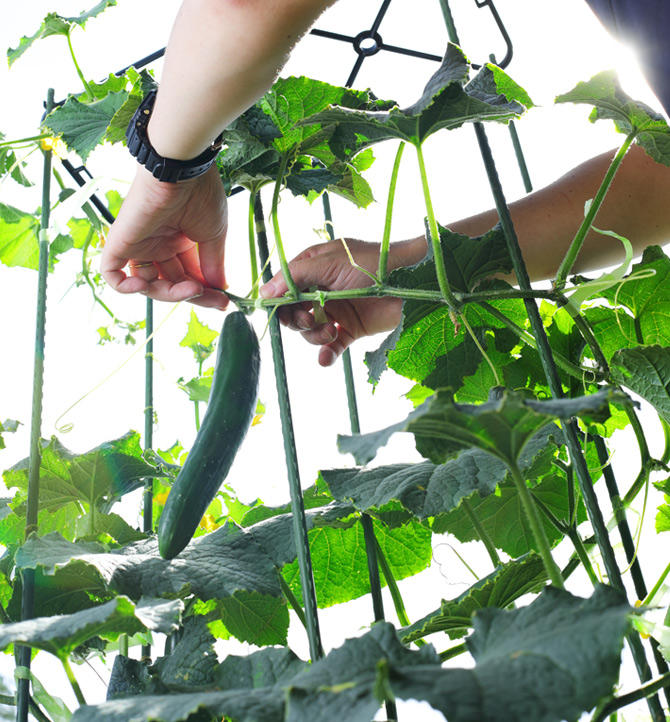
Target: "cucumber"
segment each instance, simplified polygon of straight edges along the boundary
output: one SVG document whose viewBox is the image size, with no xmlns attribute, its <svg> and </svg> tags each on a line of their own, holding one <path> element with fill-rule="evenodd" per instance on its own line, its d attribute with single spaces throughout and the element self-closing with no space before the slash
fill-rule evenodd
<svg viewBox="0 0 670 722">
<path fill-rule="evenodd" d="M 170 559 L 179 554 L 191 539 L 207 508 L 218 491 L 251 424 L 255 410 L 258 386 L 260 356 L 257 336 L 244 314 L 238 311 L 226 316 L 220 336 L 214 375 L 207 409 L 193 446 L 170 491 L 159 522 L 158 531 L 159 552 L 163 558 Z"/>
</svg>

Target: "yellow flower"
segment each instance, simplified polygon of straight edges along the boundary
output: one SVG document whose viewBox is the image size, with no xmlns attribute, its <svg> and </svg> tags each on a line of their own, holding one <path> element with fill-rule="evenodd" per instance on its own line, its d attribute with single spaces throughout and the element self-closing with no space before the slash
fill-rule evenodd
<svg viewBox="0 0 670 722">
<path fill-rule="evenodd" d="M 50 151 L 55 154 L 59 158 L 66 158 L 68 151 L 66 146 L 62 139 L 51 136 L 40 141 L 40 148 L 45 151 Z"/>
</svg>

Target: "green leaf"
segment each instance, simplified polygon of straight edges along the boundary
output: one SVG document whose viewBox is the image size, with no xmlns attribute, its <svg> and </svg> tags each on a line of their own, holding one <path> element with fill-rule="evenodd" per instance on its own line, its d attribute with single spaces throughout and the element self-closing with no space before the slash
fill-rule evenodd
<svg viewBox="0 0 670 722">
<path fill-rule="evenodd" d="M 50 617 L 41 617 L 0 627 L 0 648 L 5 649 L 9 644 L 20 642 L 49 652 L 59 657 L 66 657 L 78 646 L 94 636 L 99 636 L 113 641 L 121 634 L 132 634 L 142 629 L 149 629 L 165 633 L 177 630 L 183 607 L 182 601 L 144 600 L 135 605 L 126 597 L 120 596 L 100 606 L 68 615 L 58 615 Z"/>
<path fill-rule="evenodd" d="M 427 301 L 405 301 L 400 328 L 384 341 L 379 350 L 365 356 L 370 370 L 371 380 L 376 381 L 387 366 L 402 375 L 431 387 L 450 386 L 455 390 L 461 386 L 464 377 L 474 374 L 481 361 L 481 353 L 463 325 L 458 321 L 444 304 Z M 452 232 L 438 224 L 441 246 L 450 285 L 454 291 L 470 292 L 476 289 L 488 278 L 499 273 L 508 273 L 511 269 L 506 243 L 499 225 L 482 236 L 474 238 Z M 389 277 L 389 284 L 396 287 L 435 291 L 439 290 L 434 261 L 430 252 L 425 259 L 411 267 L 394 270 Z M 465 316 L 484 346 L 483 329 L 502 327 L 501 321 L 471 304 L 464 309 Z M 514 320 L 524 323 L 525 317 L 522 302 L 518 301 L 493 303 Z"/>
<path fill-rule="evenodd" d="M 588 81 L 579 83 L 573 90 L 556 98 L 555 102 L 560 103 L 564 102 L 583 103 L 595 106 L 589 117 L 592 123 L 600 119 L 613 119 L 617 131 L 628 135 L 634 132 L 636 141 L 656 161 L 670 166 L 670 130 L 663 116 L 642 103 L 634 100 L 622 90 L 617 77 L 614 71 L 605 71 L 598 74 Z"/>
<path fill-rule="evenodd" d="M 640 396 L 650 403 L 664 419 L 670 421 L 670 348 L 653 345 L 621 350 L 616 352 L 610 361 L 610 371 L 614 380 Z"/>
<path fill-rule="evenodd" d="M 343 126 L 350 135 L 359 135 L 367 145 L 392 138 L 397 138 L 419 145 L 431 134 L 441 129 L 455 129 L 467 122 L 491 120 L 506 122 L 522 114 L 525 108 L 520 102 L 530 102 L 527 94 L 500 70 L 488 65 L 466 86 L 470 66 L 461 50 L 455 45 L 449 44 L 441 66 L 428 82 L 420 99 L 414 104 L 405 109 L 395 107 L 387 112 L 376 112 L 335 107 L 316 114 L 303 122 Z"/>
<path fill-rule="evenodd" d="M 102 536 L 110 538 L 117 543 L 121 545 L 146 538 L 147 535 L 132 527 L 121 517 L 117 514 L 112 513 L 108 514 L 98 512 L 92 515 L 89 513 L 79 517 L 77 520 L 77 538 Z"/>
<path fill-rule="evenodd" d="M 38 235 L 40 223 L 38 218 L 31 214 L 26 213 L 12 206 L 0 203 L 0 262 L 9 267 L 18 266 L 36 270 L 38 266 L 39 251 L 38 240 Z"/>
<path fill-rule="evenodd" d="M 348 528 L 318 527 L 311 530 L 308 535 L 314 571 L 314 577 L 318 606 L 323 608 L 352 600 L 370 592 L 370 586 L 366 548 L 362 525 L 356 522 Z M 397 528 L 392 528 L 373 519 L 376 538 L 396 579 L 402 579 L 416 574 L 429 566 L 432 558 L 431 531 L 420 524 L 410 522 Z M 298 563 L 294 562 L 283 568 L 282 573 L 298 600 L 302 603 Z"/>
<path fill-rule="evenodd" d="M 500 485 L 496 493 L 483 498 L 473 494 L 469 499 L 470 507 L 495 546 L 515 558 L 532 550 L 537 551 L 536 542 L 522 505 L 517 489 L 510 479 Z M 569 514 L 569 503 L 566 479 L 556 474 L 549 474 L 533 486 L 531 492 L 533 497 L 544 504 L 554 516 L 567 522 Z M 478 540 L 478 536 L 472 525 L 471 518 L 460 507 L 437 518 L 432 526 L 435 533 L 450 533 L 462 542 Z M 562 540 L 564 536 L 542 513 L 540 517 L 547 539 L 552 546 Z M 577 516 L 579 523 L 587 520 L 583 503 L 578 503 Z"/>
<path fill-rule="evenodd" d="M 104 511 L 124 495 L 141 486 L 145 478 L 160 476 L 160 471 L 143 461 L 138 432 L 130 432 L 116 440 L 106 442 L 83 454 L 72 454 L 54 437 L 43 445 L 40 467 L 40 508 L 53 511 L 72 502 L 85 502 L 90 508 L 94 506 Z M 15 487 L 27 491 L 29 459 L 25 458 L 3 473 L 4 482 L 8 488 Z"/>
<path fill-rule="evenodd" d="M 618 333 L 625 341 L 626 346 L 641 344 L 670 346 L 670 327 L 667 323 L 667 318 L 670 313 L 670 260 L 658 246 L 651 246 L 645 249 L 641 261 L 633 266 L 630 273 L 620 285 L 606 290 L 601 294 L 614 306 L 623 306 L 629 310 L 633 317 L 635 333 L 630 334 L 630 325 L 626 325 L 624 317 L 623 332 Z M 624 312 L 619 312 L 619 321 L 624 316 Z"/>
<path fill-rule="evenodd" d="M 616 351 L 620 349 L 633 347 L 639 345 L 636 337 L 635 320 L 627 311 L 621 308 L 613 308 L 602 306 L 594 306 L 583 311 L 584 316 L 592 328 L 594 335 L 608 362 Z"/>
<path fill-rule="evenodd" d="M 472 617 L 476 612 L 489 607 L 505 609 L 524 594 L 538 592 L 548 579 L 541 558 L 532 552 L 500 566 L 490 574 L 484 577 L 456 598 L 442 601 L 440 608 L 409 626 L 399 630 L 400 639 L 406 644 L 436 632 L 445 632 L 451 640 L 465 636 L 473 626 Z"/>
<path fill-rule="evenodd" d="M 658 507 L 655 522 L 655 529 L 657 533 L 668 531 L 670 531 L 670 504 L 663 504 Z"/>
<path fill-rule="evenodd" d="M 213 380 L 214 368 L 212 367 L 204 372 L 202 376 L 195 377 L 186 382 L 181 377 L 177 382 L 179 387 L 187 394 L 190 401 L 207 403 L 209 399 Z"/>
<path fill-rule="evenodd" d="M 206 622 L 200 617 L 190 617 L 184 622 L 177 645 L 171 650 L 170 655 L 159 659 L 156 663 L 156 668 L 161 684 L 170 689 L 179 691 L 210 686 L 214 683 L 214 672 L 217 667 L 217 657 L 213 647 L 214 639 L 207 628 Z"/>
<path fill-rule="evenodd" d="M 79 155 L 84 163 L 92 150 L 103 141 L 114 116 L 126 102 L 128 95 L 125 91 L 108 93 L 103 99 L 85 104 L 73 97 L 68 98 L 64 105 L 57 108 L 45 118 L 42 125 L 46 129 L 61 137 L 68 147 Z"/>
<path fill-rule="evenodd" d="M 22 161 L 18 160 L 14 151 L 10 145 L 0 147 L 0 178 L 7 174 L 17 183 L 25 187 L 29 187 L 33 185 L 31 181 L 24 175 L 23 170 L 26 164 Z M 0 132 L 0 141 L 5 141 L 6 137 L 4 133 Z"/>
<path fill-rule="evenodd" d="M 214 343 L 220 333 L 211 329 L 199 320 L 194 310 L 191 310 L 190 317 L 186 334 L 179 344 L 181 347 L 190 348 L 194 355 L 196 363 L 201 364 L 214 352 Z"/>
<path fill-rule="evenodd" d="M 391 674 L 392 688 L 397 697 L 426 700 L 451 722 L 492 722 L 502 719 L 553 722 L 577 719 L 611 693 L 618 680 L 621 651 L 624 637 L 629 627 L 630 608 L 620 593 L 608 587 L 598 587 L 591 598 L 584 600 L 554 588 L 547 588 L 530 606 L 510 611 L 488 608 L 476 614 L 474 620 L 475 632 L 467 643 L 476 663 L 472 670 L 411 668 Z"/>
<path fill-rule="evenodd" d="M 507 390 L 494 389 L 488 402 L 477 405 L 460 405 L 455 403 L 449 390 L 440 390 L 402 421 L 379 431 L 368 434 L 338 437 L 338 446 L 343 453 L 352 453 L 358 463 L 364 464 L 373 458 L 379 447 L 385 445 L 393 432 L 408 431 L 414 434 L 418 451 L 435 463 L 441 463 L 464 449 L 475 447 L 496 456 L 509 465 L 515 465 L 526 443 L 553 418 L 569 418 L 576 415 L 597 416 L 608 415 L 610 402 L 626 402 L 627 397 L 606 388 L 594 394 L 578 398 L 542 401 L 527 398 L 524 393 Z"/>
<path fill-rule="evenodd" d="M 39 29 L 31 36 L 22 37 L 17 48 L 7 50 L 8 62 L 10 66 L 37 40 L 52 35 L 68 35 L 73 28 L 77 26 L 83 28 L 88 20 L 98 15 L 108 8 L 117 4 L 116 0 L 102 0 L 93 7 L 77 16 L 65 17 L 53 12 L 48 14 L 43 21 Z"/>
<path fill-rule="evenodd" d="M 6 419 L 2 422 L 0 422 L 0 449 L 5 449 L 5 443 L 2 434 L 7 433 L 13 433 L 17 431 L 20 424 L 22 423 L 13 419 Z"/>
</svg>

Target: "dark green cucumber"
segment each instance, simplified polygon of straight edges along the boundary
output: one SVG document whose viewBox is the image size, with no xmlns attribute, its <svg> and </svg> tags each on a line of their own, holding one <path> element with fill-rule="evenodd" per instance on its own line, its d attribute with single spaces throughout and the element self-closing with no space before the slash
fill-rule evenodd
<svg viewBox="0 0 670 722">
<path fill-rule="evenodd" d="M 193 446 L 169 494 L 159 522 L 158 531 L 159 553 L 168 560 L 179 554 L 191 539 L 206 510 L 226 477 L 237 451 L 251 424 L 255 410 L 257 396 L 260 358 L 257 336 L 243 313 L 234 312 L 226 316 L 219 340 L 215 370 L 207 410 Z"/>
</svg>

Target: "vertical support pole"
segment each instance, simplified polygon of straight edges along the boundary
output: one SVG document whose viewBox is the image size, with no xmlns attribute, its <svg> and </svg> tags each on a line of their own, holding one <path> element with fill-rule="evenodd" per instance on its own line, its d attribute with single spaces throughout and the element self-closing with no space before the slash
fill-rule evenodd
<svg viewBox="0 0 670 722">
<path fill-rule="evenodd" d="M 42 206 L 39 239 L 38 279 L 37 290 L 33 379 L 28 488 L 25 535 L 27 539 L 38 527 L 38 511 L 41 456 L 41 436 L 46 318 L 46 305 L 49 250 L 49 242 L 47 234 L 50 212 L 50 187 L 52 158 L 51 151 L 46 150 L 44 156 L 42 191 Z M 34 617 L 34 570 L 22 570 L 22 586 L 21 619 L 25 620 Z M 17 683 L 17 707 L 16 718 L 17 722 L 27 722 L 30 703 L 30 682 L 28 676 L 21 676 Z M 30 669 L 31 648 L 27 646 L 20 646 L 17 650 L 16 658 L 17 666 L 22 668 L 22 673 Z M 50 113 L 54 103 L 54 89 L 48 89 L 46 111 Z"/>
<path fill-rule="evenodd" d="M 299 470 L 287 382 L 286 369 L 279 320 L 275 313 L 269 312 L 269 326 L 285 453 L 292 509 L 293 535 L 297 553 L 305 610 L 306 626 L 312 662 L 320 659 L 324 654 L 320 635 L 317 605 L 304 505 L 299 475 Z M 254 215 L 259 252 L 264 282 L 269 281 L 272 277 L 265 224 L 260 197 L 257 193 L 254 203 Z"/>
<path fill-rule="evenodd" d="M 146 310 L 145 333 L 146 337 L 145 360 L 144 448 L 149 450 L 153 445 L 153 423 L 154 417 L 153 394 L 153 300 L 147 297 L 146 302 Z M 144 484 L 143 499 L 143 532 L 152 532 L 153 514 L 153 479 L 146 479 Z M 142 645 L 141 652 L 142 659 L 151 659 L 151 645 Z"/>
<path fill-rule="evenodd" d="M 371 517 L 365 513 L 361 513 L 361 524 L 363 529 L 374 618 L 376 622 L 385 620 L 385 618 L 377 553 L 377 542 Z M 360 434 L 360 423 L 350 350 L 346 348 L 342 355 L 342 360 L 350 421 L 351 434 Z M 332 212 L 328 192 L 323 193 L 323 206 L 327 232 L 331 242 L 335 240 L 334 226 L 332 219 Z M 397 710 L 394 701 L 386 701 L 387 720 L 397 720 Z"/>
</svg>

